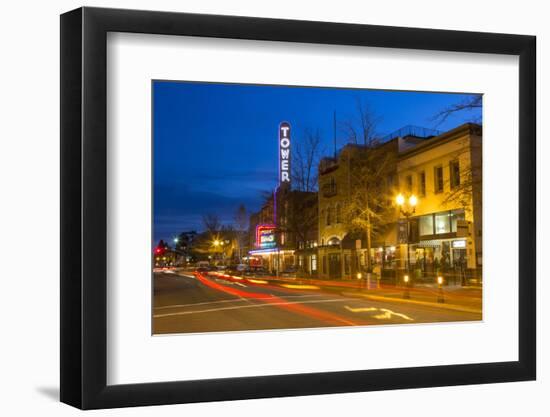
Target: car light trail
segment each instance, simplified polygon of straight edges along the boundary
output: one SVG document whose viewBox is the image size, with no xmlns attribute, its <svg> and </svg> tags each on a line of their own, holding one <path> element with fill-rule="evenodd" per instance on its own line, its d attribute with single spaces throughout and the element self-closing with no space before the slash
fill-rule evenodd
<svg viewBox="0 0 550 417">
<path fill-rule="evenodd" d="M 353 326 L 361 325 L 365 323 L 358 323 L 339 316 L 336 314 L 316 309 L 303 305 L 305 302 L 297 303 L 290 303 L 281 298 L 271 294 L 257 293 L 227 287 L 215 282 L 209 280 L 197 271 L 196 276 L 200 282 L 209 287 L 235 296 L 244 298 L 257 299 L 269 304 L 274 305 L 294 313 L 301 314 L 318 320 L 327 324 Z"/>
<path fill-rule="evenodd" d="M 285 288 L 294 289 L 303 289 L 318 290 L 321 288 L 320 287 L 313 285 L 309 285 L 291 284 L 281 284 L 280 286 Z"/>
<path fill-rule="evenodd" d="M 263 280 L 251 279 L 247 279 L 248 282 L 256 284 L 268 284 L 268 281 Z"/>
</svg>

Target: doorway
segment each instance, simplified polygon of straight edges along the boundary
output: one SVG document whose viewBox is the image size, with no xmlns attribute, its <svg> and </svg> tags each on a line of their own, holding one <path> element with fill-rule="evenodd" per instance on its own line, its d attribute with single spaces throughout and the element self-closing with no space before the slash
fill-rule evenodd
<svg viewBox="0 0 550 417">
<path fill-rule="evenodd" d="M 341 278 L 341 263 L 340 254 L 335 253 L 337 254 L 330 254 L 328 255 L 329 271 L 329 278 L 332 279 L 337 279 Z"/>
</svg>

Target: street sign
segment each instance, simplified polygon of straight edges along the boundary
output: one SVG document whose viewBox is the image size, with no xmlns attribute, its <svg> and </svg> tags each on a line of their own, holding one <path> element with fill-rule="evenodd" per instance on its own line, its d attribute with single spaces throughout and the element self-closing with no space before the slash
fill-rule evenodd
<svg viewBox="0 0 550 417">
<path fill-rule="evenodd" d="M 287 183 L 286 184 L 290 185 L 290 175 L 291 171 L 290 160 L 290 151 L 291 153 L 290 144 L 290 124 L 287 122 L 281 122 L 279 126 L 279 179 L 280 185 Z"/>
</svg>

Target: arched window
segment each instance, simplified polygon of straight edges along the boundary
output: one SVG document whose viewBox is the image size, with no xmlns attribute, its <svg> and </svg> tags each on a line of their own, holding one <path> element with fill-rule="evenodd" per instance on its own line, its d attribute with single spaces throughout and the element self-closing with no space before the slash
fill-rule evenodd
<svg viewBox="0 0 550 417">
<path fill-rule="evenodd" d="M 340 243 L 340 239 L 336 237 L 333 237 L 327 241 L 328 245 L 332 246 L 333 245 L 339 245 Z"/>
</svg>

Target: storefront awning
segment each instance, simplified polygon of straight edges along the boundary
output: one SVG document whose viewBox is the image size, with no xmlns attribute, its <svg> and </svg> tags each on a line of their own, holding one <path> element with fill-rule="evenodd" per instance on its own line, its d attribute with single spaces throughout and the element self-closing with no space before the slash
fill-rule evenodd
<svg viewBox="0 0 550 417">
<path fill-rule="evenodd" d="M 425 241 L 421 241 L 416 244 L 416 247 L 419 248 L 436 248 L 441 246 L 441 241 L 439 240 L 427 240 Z"/>
</svg>

